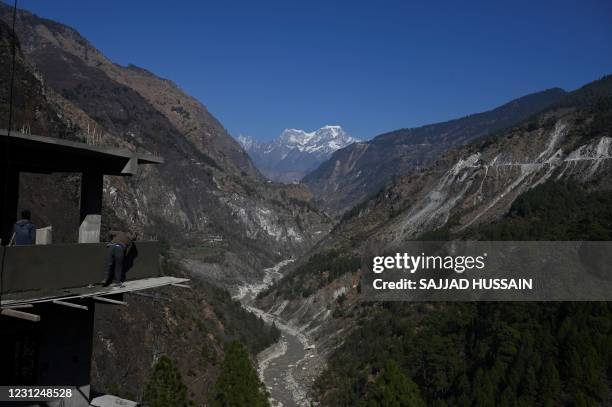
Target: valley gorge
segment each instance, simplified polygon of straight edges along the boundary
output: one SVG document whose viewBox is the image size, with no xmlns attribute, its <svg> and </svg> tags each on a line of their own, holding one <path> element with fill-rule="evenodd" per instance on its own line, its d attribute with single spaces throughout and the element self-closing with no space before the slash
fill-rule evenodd
<svg viewBox="0 0 612 407">
<path fill-rule="evenodd" d="M 299 182 L 304 176 L 315 170 L 336 151 L 360 141 L 347 134 L 339 125 L 327 125 L 315 131 L 309 132 L 297 129 L 285 129 L 278 138 L 267 142 L 261 142 L 249 137 L 241 136 L 237 139 L 240 144 L 249 155 L 259 170 L 269 179 L 276 182 L 293 183 Z"/>
<path fill-rule="evenodd" d="M 144 68 L 115 63 L 73 28 L 19 9 L 16 24 L 15 85 L 13 99 L 13 131 L 161 156 L 164 164 L 143 168 L 132 177 L 104 177 L 103 189 L 102 240 L 110 230 L 133 230 L 142 238 L 161 242 L 159 265 L 163 275 L 190 279 L 189 287 L 176 286 L 125 295 L 126 307 L 98 306 L 94 328 L 91 389 L 141 402 L 161 359 L 168 357 L 192 405 L 230 405 L 232 394 L 251 391 L 263 406 L 370 406 L 607 405 L 610 401 L 612 310 L 609 303 L 395 302 L 368 301 L 363 294 L 364 275 L 370 272 L 372 257 L 397 252 L 408 241 L 487 240 L 612 240 L 612 75 L 605 76 L 570 91 L 553 88 L 523 96 L 490 110 L 439 123 L 390 131 L 365 141 L 354 138 L 337 125 L 327 125 L 312 132 L 289 128 L 271 142 L 232 136 L 203 103 L 172 82 Z M 20 207 L 31 208 L 35 224 L 53 227 L 55 244 L 76 242 L 78 226 L 69 215 L 79 212 L 79 175 L 63 174 L 26 174 L 21 178 Z M 11 69 L 11 8 L 0 2 L 0 83 L 8 83 Z M 0 86 L 0 130 L 8 127 L 9 88 Z M 249 377 L 254 370 L 260 382 L 245 390 L 220 379 Z M 234 356 L 245 350 L 244 360 Z"/>
<path fill-rule="evenodd" d="M 501 392 L 492 391 L 485 396 L 467 387 L 452 387 L 453 380 L 479 381 L 473 368 L 455 359 L 470 351 L 469 335 L 480 335 L 472 324 L 473 312 L 494 315 L 517 312 L 516 326 L 519 344 L 530 335 L 529 330 L 521 327 L 539 303 L 510 304 L 502 303 L 483 304 L 458 303 L 448 304 L 363 301 L 362 275 L 369 272 L 371 256 L 401 250 L 402 242 L 413 240 L 489 239 L 493 240 L 554 239 L 609 240 L 610 212 L 606 203 L 610 198 L 609 174 L 612 162 L 610 139 L 612 77 L 607 76 L 571 93 L 555 106 L 492 137 L 479 139 L 443 154 L 431 167 L 401 177 L 346 213 L 330 234 L 307 255 L 289 265 L 284 279 L 259 295 L 256 304 L 260 308 L 279 315 L 314 339 L 317 349 L 328 361 L 327 368 L 315 383 L 313 395 L 325 405 L 351 405 L 377 395 L 377 385 L 369 377 L 390 368 L 381 353 L 382 348 L 398 352 L 402 358 L 414 364 L 398 367 L 406 377 L 413 377 L 420 391 L 411 395 L 429 405 L 435 402 L 458 402 L 462 405 L 472 398 L 491 404 L 516 399 L 512 391 L 499 399 Z M 560 305 L 550 306 L 541 316 L 558 315 L 572 325 L 582 312 L 610 316 L 607 304 L 594 303 L 567 310 Z M 551 220 L 538 219 L 542 214 L 523 220 L 516 205 L 534 205 L 542 199 L 558 212 Z M 572 216 L 593 210 L 607 234 L 594 235 L 595 226 L 587 227 L 580 235 L 578 224 L 588 221 Z M 441 381 L 426 374 L 428 368 L 454 375 Z M 558 397 L 568 400 L 585 390 L 573 387 Z M 466 323 L 467 344 L 457 330 L 456 323 Z M 430 357 L 427 351 L 445 355 L 445 361 L 422 359 Z M 408 344 L 419 346 L 411 351 L 403 348 L 402 334 Z M 602 352 L 601 345 L 588 343 L 593 352 Z M 565 350 L 565 339 L 559 337 L 557 347 Z M 564 380 L 571 380 L 571 373 L 559 373 Z M 605 397 L 604 383 L 596 398 Z M 452 346 L 446 352 L 436 346 Z M 557 398 L 546 393 L 540 397 Z M 528 222 L 536 222 L 532 230 Z M 580 204 L 570 203 L 579 198 Z"/>
<path fill-rule="evenodd" d="M 326 215 L 312 205 L 310 192 L 301 186 L 268 184 L 244 152 L 206 108 L 171 82 L 135 66 L 122 67 L 111 62 L 75 31 L 61 24 L 38 17 L 26 11 L 19 11 L 16 24 L 17 46 L 14 104 L 14 128 L 26 133 L 162 155 L 166 162 L 156 168 L 147 168 L 131 178 L 105 177 L 102 235 L 109 230 L 129 228 L 144 238 L 159 239 L 167 248 L 163 257 L 163 273 L 191 277 L 193 289 L 188 294 L 171 289 L 151 297 L 132 295 L 127 298 L 130 312 L 100 306 L 94 334 L 93 387 L 99 391 L 111 391 L 126 398 L 140 399 L 152 367 L 161 355 L 168 355 L 182 372 L 191 398 L 200 404 L 205 402 L 218 373 L 225 342 L 235 339 L 241 340 L 253 355 L 271 343 L 277 332 L 242 309 L 227 293 L 226 288 L 259 281 L 264 275 L 263 269 L 289 256 L 297 256 L 326 234 L 330 226 Z M 55 243 L 75 242 L 78 225 L 70 224 L 71 214 L 78 213 L 78 177 L 61 174 L 53 175 L 53 184 L 44 177 L 25 174 L 22 178 L 22 206 L 30 207 L 37 225 L 53 225 Z M 10 8 L 0 3 L 0 48 L 3 84 L 9 83 L 11 39 Z M 3 86 L 0 91 L 1 108 L 0 129 L 7 126 L 8 88 Z M 181 342 L 191 351 L 182 353 Z"/>
</svg>

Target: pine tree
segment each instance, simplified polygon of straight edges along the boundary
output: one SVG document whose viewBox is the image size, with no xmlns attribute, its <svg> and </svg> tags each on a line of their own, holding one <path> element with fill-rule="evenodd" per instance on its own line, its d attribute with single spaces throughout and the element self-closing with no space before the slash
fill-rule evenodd
<svg viewBox="0 0 612 407">
<path fill-rule="evenodd" d="M 173 364 L 170 358 L 162 356 L 155 365 L 150 379 L 145 388 L 145 392 L 143 396 L 143 400 L 148 407 L 181 407 L 194 406 L 195 404 L 188 399 L 186 386 L 183 382 L 180 372 Z"/>
<path fill-rule="evenodd" d="M 366 396 L 367 407 L 383 406 L 388 407 L 425 407 L 425 403 L 421 397 L 418 386 L 400 370 L 394 361 L 389 360 L 383 372 L 376 380 L 373 386 Z"/>
<path fill-rule="evenodd" d="M 256 407 L 269 406 L 268 397 L 267 393 L 255 370 L 252 365 L 247 350 L 240 342 L 235 341 L 228 343 L 225 347 L 225 356 L 219 376 L 212 390 L 209 401 L 209 405 L 213 407 L 234 407 L 249 406 Z"/>
</svg>

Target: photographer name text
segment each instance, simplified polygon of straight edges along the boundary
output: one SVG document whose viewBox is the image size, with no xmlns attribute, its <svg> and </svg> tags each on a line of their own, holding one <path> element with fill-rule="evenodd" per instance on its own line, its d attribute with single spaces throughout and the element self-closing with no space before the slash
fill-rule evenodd
<svg viewBox="0 0 612 407">
<path fill-rule="evenodd" d="M 393 272 L 392 282 L 381 278 L 375 278 L 372 282 L 372 287 L 376 290 L 532 290 L 534 286 L 533 278 L 484 278 L 480 277 L 462 278 L 441 278 L 437 277 L 421 278 L 416 278 L 415 273 L 428 271 L 432 273 L 441 272 L 452 272 L 458 275 L 468 272 L 481 272 L 486 271 L 487 252 L 477 256 L 435 256 L 422 254 L 415 255 L 397 253 L 393 256 L 377 256 L 372 259 L 372 272 L 376 275 Z M 410 278 L 399 278 L 397 272 L 408 273 Z"/>
</svg>

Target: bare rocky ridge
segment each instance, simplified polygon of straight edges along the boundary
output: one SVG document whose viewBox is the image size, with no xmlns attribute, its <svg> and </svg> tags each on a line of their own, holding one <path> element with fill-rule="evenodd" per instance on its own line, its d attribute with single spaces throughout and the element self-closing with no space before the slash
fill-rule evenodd
<svg viewBox="0 0 612 407">
<path fill-rule="evenodd" d="M 458 119 L 411 129 L 402 129 L 380 135 L 366 142 L 356 143 L 337 151 L 317 169 L 307 175 L 303 181 L 309 186 L 325 208 L 337 213 L 342 213 L 357 203 L 373 195 L 396 177 L 404 175 L 413 170 L 429 166 L 445 151 L 457 146 L 463 145 L 475 139 L 515 125 L 563 98 L 566 91 L 556 88 L 522 97 L 489 111 L 468 116 Z"/>
<path fill-rule="evenodd" d="M 93 389 L 138 399 L 157 356 L 168 354 L 179 367 L 193 399 L 202 404 L 216 375 L 217 365 L 223 358 L 223 342 L 240 338 L 253 354 L 270 344 L 273 336 L 262 323 L 244 310 L 216 285 L 226 286 L 259 280 L 264 268 L 279 259 L 298 255 L 327 233 L 329 222 L 312 204 L 308 190 L 298 185 L 287 186 L 268 184 L 253 166 L 247 155 L 203 106 L 171 83 L 139 68 L 115 66 L 72 29 L 19 10 L 17 28 L 19 42 L 16 68 L 13 128 L 29 133 L 158 154 L 165 158 L 164 165 L 144 167 L 139 175 L 125 179 L 110 177 L 105 178 L 103 228 L 134 228 L 145 238 L 158 238 L 176 248 L 165 255 L 175 260 L 164 272 L 191 276 L 194 290 L 186 293 L 173 290 L 151 294 L 156 298 L 134 296 L 127 299 L 130 304 L 129 313 L 116 309 L 101 310 L 95 329 Z M 52 178 L 26 175 L 22 178 L 21 205 L 31 208 L 38 226 L 53 224 L 55 242 L 74 242 L 76 238 L 74 218 L 78 218 L 78 176 L 59 174 Z M 0 2 L 0 80 L 7 85 L 10 69 L 10 30 L 7 24 L 11 10 Z M 0 128 L 7 128 L 8 85 L 0 88 Z"/>
<path fill-rule="evenodd" d="M 230 136 L 223 127 L 207 110 L 204 105 L 184 92 L 170 80 L 160 78 L 145 69 L 131 65 L 123 67 L 112 62 L 95 48 L 75 30 L 59 23 L 45 19 L 24 11 L 19 14 L 16 28 L 22 45 L 22 49 L 29 59 L 44 76 L 46 81 L 61 94 L 79 83 L 74 79 L 78 71 L 89 73 L 91 79 L 95 79 L 102 74 L 121 85 L 134 90 L 157 110 L 163 114 L 180 132 L 200 150 L 216 158 L 225 164 L 234 166 L 250 175 L 257 176 L 257 172 L 244 152 Z M 80 63 L 85 66 L 66 71 L 62 69 Z M 138 136 L 138 124 L 133 124 L 134 135 Z M 6 7 L 2 15 L 7 20 Z M 118 109 L 128 107 L 116 105 Z M 58 61 L 69 59 L 63 64 Z M 118 130 L 111 127 L 107 131 Z"/>
<path fill-rule="evenodd" d="M 143 173 L 128 180 L 106 179 L 105 202 L 122 221 L 147 235 L 191 245 L 214 246 L 215 251 L 252 253 L 241 257 L 245 263 L 242 271 L 261 266 L 305 250 L 327 230 L 326 219 L 309 204 L 310 194 L 305 188 L 267 185 L 245 153 L 201 103 L 186 94 L 170 81 L 160 78 L 141 68 L 120 66 L 112 63 L 75 31 L 61 24 L 22 11 L 18 13 L 17 30 L 23 52 L 33 71 L 43 79 L 47 98 L 61 112 L 62 118 L 72 129 L 71 137 L 94 143 L 158 153 L 166 159 L 164 165 L 144 169 Z M 8 19 L 9 7 L 0 6 L 1 19 Z M 25 119 L 15 127 L 31 128 L 31 123 Z M 228 260 L 234 267 L 235 260 Z"/>
</svg>

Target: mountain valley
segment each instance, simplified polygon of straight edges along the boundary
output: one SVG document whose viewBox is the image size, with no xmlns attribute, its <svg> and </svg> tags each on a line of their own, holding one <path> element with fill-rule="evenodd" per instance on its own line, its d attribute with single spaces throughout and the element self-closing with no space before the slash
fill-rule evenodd
<svg viewBox="0 0 612 407">
<path fill-rule="evenodd" d="M 456 382 L 478 383 L 478 368 L 450 366 L 458 355 L 442 349 L 458 349 L 470 353 L 469 344 L 451 345 L 462 319 L 455 314 L 468 312 L 465 319 L 466 339 L 478 334 L 468 313 L 497 312 L 521 315 L 521 305 L 493 303 L 489 312 L 486 304 L 380 303 L 361 300 L 361 275 L 369 270 L 372 256 L 401 251 L 402 242 L 416 239 L 437 240 L 492 238 L 500 240 L 579 239 L 606 239 L 612 229 L 607 203 L 610 198 L 612 99 L 612 77 L 607 76 L 569 94 L 556 105 L 512 128 L 446 152 L 431 167 L 400 177 L 373 197 L 347 211 L 330 234 L 307 255 L 288 266 L 283 279 L 258 296 L 257 306 L 289 322 L 315 341 L 318 350 L 329 362 L 327 370 L 318 378 L 313 396 L 327 405 L 350 405 L 365 399 L 381 400 L 385 380 L 406 380 L 406 397 L 415 397 L 414 405 L 433 405 L 437 403 L 475 403 L 514 405 L 517 389 L 513 387 L 507 395 L 494 381 L 486 394 L 478 394 L 475 387 L 466 387 Z M 596 379 L 597 392 L 587 397 L 585 387 L 569 386 L 565 393 L 550 394 L 546 383 L 531 382 L 530 386 L 542 386 L 540 396 L 522 401 L 528 404 L 583 398 L 595 403 L 605 400 L 606 385 Z M 558 315 L 574 328 L 583 314 L 611 316 L 606 304 L 566 309 L 556 305 L 539 314 L 528 311 L 539 319 Z M 551 209 L 522 222 L 520 213 L 526 213 L 524 201 L 533 202 L 528 208 L 538 208 L 535 203 L 547 202 Z M 590 342 L 586 349 L 600 355 L 603 366 L 610 361 L 600 342 Z M 566 359 L 553 362 L 563 381 L 572 382 L 574 373 L 561 373 Z M 519 326 L 515 326 L 518 343 L 534 334 Z M 410 349 L 412 340 L 422 340 L 414 355 L 400 349 Z M 437 379 L 427 375 L 427 368 L 451 376 Z M 415 338 L 412 333 L 422 324 L 433 327 Z M 555 218 L 529 229 L 544 213 Z M 568 345 L 563 335 L 555 345 L 561 353 Z M 503 350 L 490 349 L 489 360 L 495 360 Z M 587 220 L 576 216 L 581 213 L 595 213 Z M 413 359 L 441 357 L 428 363 Z M 519 354 L 513 363 L 524 363 Z M 609 340 L 611 333 L 607 329 L 603 336 Z M 571 369 L 590 369 L 595 367 L 574 367 Z M 392 349 L 404 356 L 393 356 Z M 595 330 L 593 326 L 576 329 Z M 524 308 L 537 307 L 534 302 Z M 417 352 L 432 352 L 430 356 Z M 386 372 L 395 376 L 387 379 Z"/>
<path fill-rule="evenodd" d="M 277 330 L 266 328 L 231 298 L 225 289 L 262 279 L 265 267 L 285 258 L 298 256 L 329 231 L 328 217 L 313 206 L 311 193 L 300 185 L 269 184 L 259 173 L 246 154 L 202 104 L 186 94 L 173 83 L 135 66 L 124 67 L 114 64 L 70 27 L 19 10 L 16 25 L 17 42 L 13 127 L 24 133 L 61 138 L 96 145 L 159 154 L 166 160 L 162 165 L 145 169 L 131 178 L 106 177 L 104 182 L 103 235 L 110 229 L 132 229 L 145 239 L 158 239 L 165 245 L 166 272 L 173 275 L 189 275 L 193 280 L 193 295 L 185 296 L 173 289 L 153 299 L 129 298 L 131 312 L 101 312 L 95 328 L 93 386 L 98 391 L 113 391 L 119 395 L 140 399 L 152 366 L 162 353 L 170 357 L 186 377 L 190 397 L 200 403 L 206 400 L 223 359 L 224 343 L 239 338 L 253 355 L 274 340 Z M 67 174 L 40 175 L 23 174 L 20 206 L 32 209 L 34 223 L 41 226 L 53 225 L 55 243 L 76 242 L 79 195 L 79 176 Z M 11 9 L 0 2 L 0 58 L 2 84 L 8 84 L 11 58 Z M 7 128 L 8 104 L 8 85 L 0 88 L 0 128 Z M 145 333 L 145 347 L 133 343 L 140 335 L 124 336 L 121 332 Z M 127 349 L 140 349 L 131 359 L 123 357 Z M 178 343 L 198 343 L 185 353 Z M 142 324 L 132 323 L 133 313 L 140 315 Z M 201 358 L 204 343 L 208 357 Z M 130 376 L 129 380 L 116 380 L 121 376 Z"/>
<path fill-rule="evenodd" d="M 235 405 L 247 393 L 253 405 L 295 406 L 455 406 L 606 405 L 611 401 L 612 309 L 609 303 L 379 302 L 364 299 L 362 277 L 371 270 L 372 256 L 392 255 L 412 240 L 612 240 L 612 76 L 605 76 L 570 92 L 557 87 L 521 97 L 496 108 L 446 122 L 391 131 L 363 142 L 351 136 L 339 125 L 326 125 L 312 132 L 289 128 L 269 143 L 242 136 L 234 139 L 206 107 L 171 81 L 140 67 L 114 63 L 73 28 L 19 9 L 16 22 L 15 87 L 11 102 L 9 87 L 0 86 L 0 128 L 6 128 L 10 101 L 13 109 L 13 129 L 28 135 L 39 135 L 160 155 L 165 163 L 148 167 L 132 177 L 105 177 L 102 232 L 133 229 L 143 239 L 159 240 L 163 249 L 158 263 L 164 275 L 190 278 L 190 287 L 168 287 L 153 292 L 125 294 L 126 307 L 98 306 L 94 328 L 92 384 L 94 391 L 146 402 L 147 392 L 157 384 L 155 373 L 172 379 L 194 405 Z M 36 225 L 53 225 L 54 243 L 76 242 L 78 226 L 72 215 L 79 212 L 80 176 L 72 174 L 22 175 L 19 206 L 31 208 Z M 0 1 L 0 83 L 11 82 L 11 8 Z"/>
<path fill-rule="evenodd" d="M 339 126 L 327 125 L 311 133 L 296 129 L 285 129 L 279 137 L 269 142 L 261 142 L 245 136 L 238 137 L 238 141 L 244 149 L 248 153 L 259 170 L 268 178 L 273 181 L 286 183 L 297 182 L 310 172 L 314 170 L 325 161 L 336 151 L 359 141 L 349 135 Z"/>
</svg>

